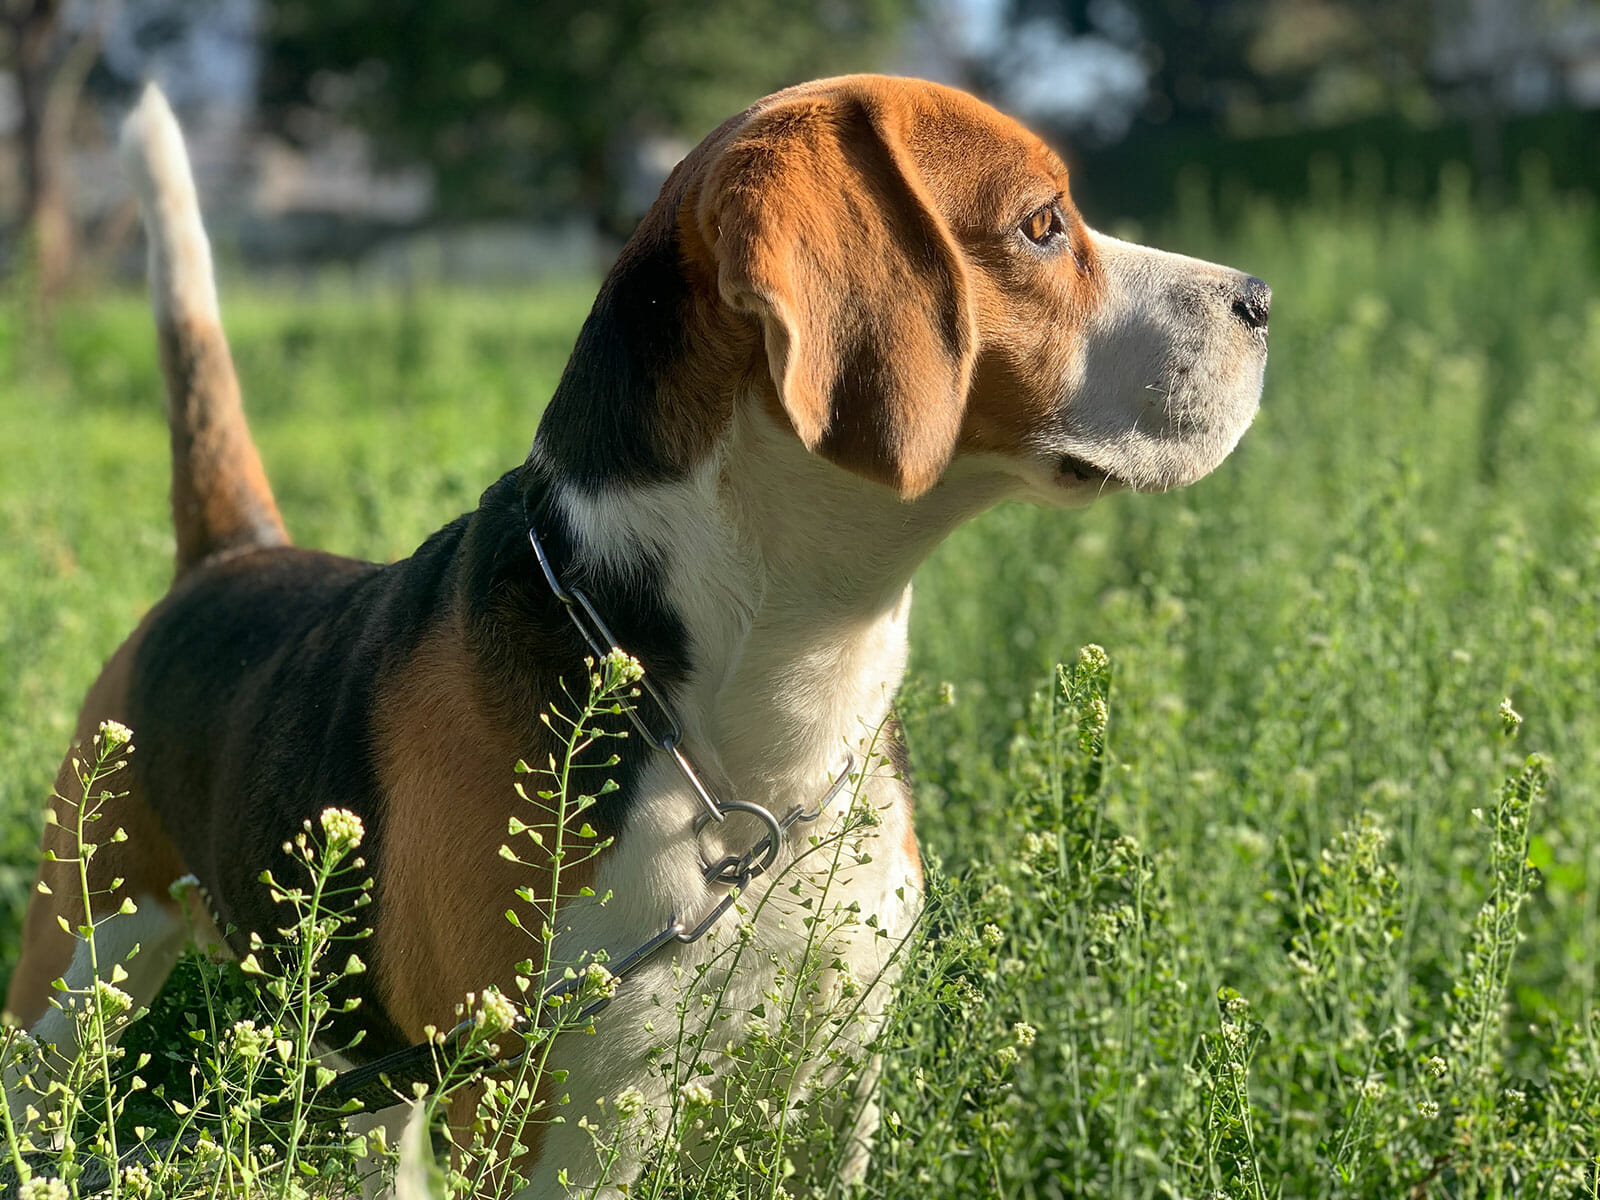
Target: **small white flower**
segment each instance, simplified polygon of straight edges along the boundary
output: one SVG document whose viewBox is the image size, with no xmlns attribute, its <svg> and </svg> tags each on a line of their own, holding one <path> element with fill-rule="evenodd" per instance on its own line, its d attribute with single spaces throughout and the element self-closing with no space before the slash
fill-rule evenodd
<svg viewBox="0 0 1600 1200">
<path fill-rule="evenodd" d="M 1012 1029 L 1016 1045 L 1020 1047 L 1029 1047 L 1034 1044 L 1037 1036 L 1037 1029 L 1029 1023 L 1020 1021 L 1013 1024 Z"/>
<path fill-rule="evenodd" d="M 1376 1102 L 1382 1098 L 1386 1090 L 1385 1083 L 1376 1077 L 1368 1077 L 1360 1084 L 1360 1092 L 1363 1098 L 1369 1102 Z"/>
<path fill-rule="evenodd" d="M 122 1172 L 122 1186 L 126 1194 L 136 1198 L 148 1197 L 152 1195 L 152 1180 L 146 1167 L 141 1164 L 136 1164 L 124 1168 Z"/>
<path fill-rule="evenodd" d="M 55 1177 L 36 1176 L 21 1187 L 18 1193 L 19 1200 L 69 1200 L 69 1189 L 63 1181 Z"/>
<path fill-rule="evenodd" d="M 686 1106 L 693 1108 L 709 1106 L 713 1102 L 714 1096 L 710 1086 L 702 1079 L 697 1078 L 686 1083 L 680 1090 L 680 1097 Z"/>
<path fill-rule="evenodd" d="M 1447 1061 L 1441 1056 L 1435 1055 L 1427 1059 L 1424 1065 L 1429 1074 L 1437 1079 L 1445 1076 L 1448 1070 Z"/>
<path fill-rule="evenodd" d="M 107 719 L 100 723 L 96 740 L 102 743 L 107 754 L 111 754 L 129 745 L 132 738 L 132 731 L 125 725 L 115 720 Z"/>
<path fill-rule="evenodd" d="M 101 1013 L 108 1018 L 122 1014 L 132 1009 L 133 1001 L 130 995 L 118 987 L 104 980 L 96 979 L 94 986 L 95 995 Z"/>
<path fill-rule="evenodd" d="M 644 668 L 637 658 L 618 647 L 605 654 L 600 663 L 601 674 L 606 686 L 611 689 L 627 686 L 640 680 L 644 674 Z"/>
<path fill-rule="evenodd" d="M 1103 951 L 1113 949 L 1122 931 L 1122 925 L 1119 912 L 1114 909 L 1097 910 L 1089 914 L 1085 923 L 1088 935 L 1096 950 Z"/>
<path fill-rule="evenodd" d="M 1107 727 L 1109 720 L 1109 708 L 1105 699 L 1096 695 L 1091 699 L 1087 715 L 1089 723 L 1095 730 L 1103 730 Z"/>
<path fill-rule="evenodd" d="M 582 981 L 580 992 L 586 999 L 611 998 L 616 994 L 620 981 L 601 962 L 591 962 L 584 968 L 580 977 Z"/>
<path fill-rule="evenodd" d="M 1512 707 L 1511 701 L 1508 696 L 1499 704 L 1498 713 L 1502 727 L 1502 731 L 1508 736 L 1514 734 L 1523 722 L 1522 716 Z"/>
<path fill-rule="evenodd" d="M 1319 973 L 1319 969 L 1316 963 L 1310 958 L 1303 954 L 1291 951 L 1288 957 L 1289 964 L 1294 971 L 1308 978 L 1315 978 Z"/>
<path fill-rule="evenodd" d="M 646 1104 L 646 1098 L 642 1090 L 635 1086 L 630 1085 L 617 1094 L 613 1101 L 613 1105 L 618 1114 L 625 1118 L 630 1117 L 643 1110 Z"/>
<path fill-rule="evenodd" d="M 358 815 L 346 809 L 330 808 L 321 812 L 320 823 L 330 849 L 352 850 L 360 846 L 364 835 L 364 824 Z"/>
<path fill-rule="evenodd" d="M 1003 931 L 993 923 L 984 924 L 981 934 L 982 940 L 985 945 L 992 947 L 1000 945 L 1004 939 Z"/>
<path fill-rule="evenodd" d="M 1429 1119 L 1436 1117 L 1440 1111 L 1439 1105 L 1436 1101 L 1429 1099 L 1423 1099 L 1417 1103 L 1417 1110 L 1420 1116 Z"/>
<path fill-rule="evenodd" d="M 233 1024 L 230 1031 L 230 1038 L 233 1049 L 241 1061 L 248 1063 L 258 1061 L 275 1039 L 271 1031 L 258 1029 L 253 1020 L 241 1020 Z"/>
<path fill-rule="evenodd" d="M 517 1022 L 517 1013 L 514 1003 L 496 989 L 490 988 L 483 993 L 478 1011 L 474 1015 L 475 1025 L 485 1037 L 493 1038 L 511 1030 Z"/>
</svg>

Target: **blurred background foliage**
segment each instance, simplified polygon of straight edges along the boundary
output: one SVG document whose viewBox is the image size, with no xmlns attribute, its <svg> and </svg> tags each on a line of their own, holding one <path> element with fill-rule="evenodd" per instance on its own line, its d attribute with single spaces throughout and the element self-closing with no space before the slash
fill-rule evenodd
<svg viewBox="0 0 1600 1200">
<path fill-rule="evenodd" d="M 715 125 L 765 93 L 812 76 L 863 69 L 923 75 L 975 90 L 1042 131 L 1079 168 L 1079 201 L 1092 221 L 1166 216 L 1186 190 L 1206 189 L 1225 213 L 1251 194 L 1291 201 L 1352 187 L 1370 197 L 1431 198 L 1443 164 L 1462 162 L 1485 199 L 1509 197 L 1530 163 L 1556 190 L 1600 190 L 1600 6 L 1592 0 L 862 0 L 793 4 L 780 0 L 592 0 L 582 5 L 475 0 L 446 4 L 360 0 L 2 0 L 0 43 L 0 265 L 52 296 L 75 279 L 135 268 L 131 218 L 112 161 L 115 124 L 142 78 L 161 80 L 186 120 L 210 217 L 224 252 L 254 267 L 364 261 L 377 248 L 428 233 L 510 222 L 549 233 L 544 248 L 519 257 L 496 242 L 446 269 L 456 275 L 557 266 L 592 271 L 607 263 L 677 158 Z"/>
<path fill-rule="evenodd" d="M 474 0 L 443 4 L 419 0 L 376 6 L 368 0 L 277 0 L 267 11 L 262 98 L 269 119 L 292 121 L 298 108 L 320 105 L 368 130 L 388 157 L 426 161 L 437 175 L 439 211 L 446 216 L 557 213 L 578 207 L 625 234 L 638 212 L 627 212 L 619 184 L 630 172 L 629 154 L 645 138 L 697 138 L 768 91 L 792 81 L 870 67 L 887 59 L 911 12 L 909 0 L 803 5 L 767 0 L 705 0 L 691 5 L 650 0 L 611 0 L 575 5 L 564 1 Z"/>
</svg>

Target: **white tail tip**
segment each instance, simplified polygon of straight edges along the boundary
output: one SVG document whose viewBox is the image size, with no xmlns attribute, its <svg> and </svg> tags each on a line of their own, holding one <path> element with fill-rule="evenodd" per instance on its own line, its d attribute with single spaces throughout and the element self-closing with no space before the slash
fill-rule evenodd
<svg viewBox="0 0 1600 1200">
<path fill-rule="evenodd" d="M 182 131 L 161 89 L 151 82 L 123 124 L 120 142 L 121 158 L 140 205 L 149 244 L 150 291 L 159 320 L 203 318 L 220 319 L 210 255 Z"/>
</svg>

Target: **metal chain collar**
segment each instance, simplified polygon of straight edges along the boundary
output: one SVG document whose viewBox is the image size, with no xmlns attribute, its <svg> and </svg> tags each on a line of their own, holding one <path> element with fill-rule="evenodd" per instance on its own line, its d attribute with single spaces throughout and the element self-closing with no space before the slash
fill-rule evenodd
<svg viewBox="0 0 1600 1200">
<path fill-rule="evenodd" d="M 814 822 L 847 785 L 857 760 L 847 752 L 843 766 L 811 812 L 798 805 L 780 820 L 766 806 L 747 800 L 718 800 L 681 748 L 682 728 L 666 699 L 644 674 L 636 681 L 658 711 L 665 732 L 658 733 L 646 723 L 635 705 L 624 708 L 633 726 L 652 747 L 669 755 L 691 790 L 705 807 L 692 826 L 697 835 L 710 822 L 723 822 L 729 814 L 744 813 L 760 821 L 764 835 L 742 855 L 727 855 L 714 862 L 701 861 L 706 886 L 729 889 L 693 926 L 676 913 L 658 933 L 607 968 L 614 981 L 624 980 L 670 944 L 690 944 L 704 937 L 732 907 L 747 885 L 774 865 L 785 834 L 797 824 Z M 441 1037 L 394 1052 L 344 1072 L 317 1093 L 311 1120 L 337 1120 L 353 1099 L 372 1112 L 388 1106 L 413 1085 L 436 1083 L 440 1063 L 469 1038 L 479 1018 L 473 1013 Z M 547 584 L 597 658 L 624 652 L 586 594 L 580 588 L 563 586 L 548 558 L 534 528 L 527 534 Z M 545 1003 L 580 990 L 586 981 L 577 972 L 545 989 L 540 999 Z M 517 1067 L 528 1050 L 503 1058 L 496 1058 L 479 1068 L 498 1075 Z M 580 1011 L 576 1020 L 584 1021 L 611 1003 L 609 994 L 593 1001 Z"/>
<path fill-rule="evenodd" d="M 630 722 L 651 747 L 668 754 L 689 787 L 705 808 L 692 826 L 697 834 L 710 822 L 723 822 L 730 813 L 742 813 L 755 818 L 766 828 L 761 838 L 742 855 L 729 854 L 714 862 L 701 861 L 706 885 L 728 887 L 728 892 L 692 927 L 676 912 L 662 930 L 608 969 L 615 979 L 625 978 L 670 943 L 688 944 L 699 940 L 727 913 L 745 887 L 774 864 L 786 833 L 797 824 L 814 822 L 847 785 L 857 760 L 847 752 L 843 765 L 815 807 L 808 812 L 798 804 L 781 819 L 761 803 L 745 800 L 718 800 L 682 749 L 682 728 L 669 703 L 644 673 L 637 681 L 658 712 L 665 731 L 658 732 L 645 722 L 638 705 L 624 706 Z M 548 586 L 565 608 L 575 627 L 598 659 L 625 652 L 583 590 L 562 585 L 534 528 L 529 526 L 528 537 Z M 546 990 L 545 997 L 558 997 L 576 989 L 582 980 L 568 978 Z M 579 1017 L 586 1018 L 610 1003 L 605 997 L 585 1008 Z"/>
</svg>

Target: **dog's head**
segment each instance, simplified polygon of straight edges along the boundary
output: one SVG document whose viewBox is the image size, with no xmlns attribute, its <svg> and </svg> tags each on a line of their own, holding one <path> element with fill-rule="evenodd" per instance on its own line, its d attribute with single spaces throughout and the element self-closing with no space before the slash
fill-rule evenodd
<svg viewBox="0 0 1600 1200">
<path fill-rule="evenodd" d="M 679 186 L 667 189 L 690 268 L 696 258 L 724 306 L 760 327 L 761 384 L 808 449 L 914 499 L 936 484 L 957 456 L 974 456 L 1022 480 L 1034 498 L 1081 502 L 1116 484 L 1157 491 L 1190 483 L 1215 468 L 1236 444 L 1256 411 L 1265 361 L 1269 288 L 1233 269 L 1117 241 L 1088 229 L 1073 206 L 1061 159 L 1022 126 L 962 92 L 920 81 L 860 76 L 816 82 L 772 96 L 717 130 L 680 168 Z"/>
</svg>

